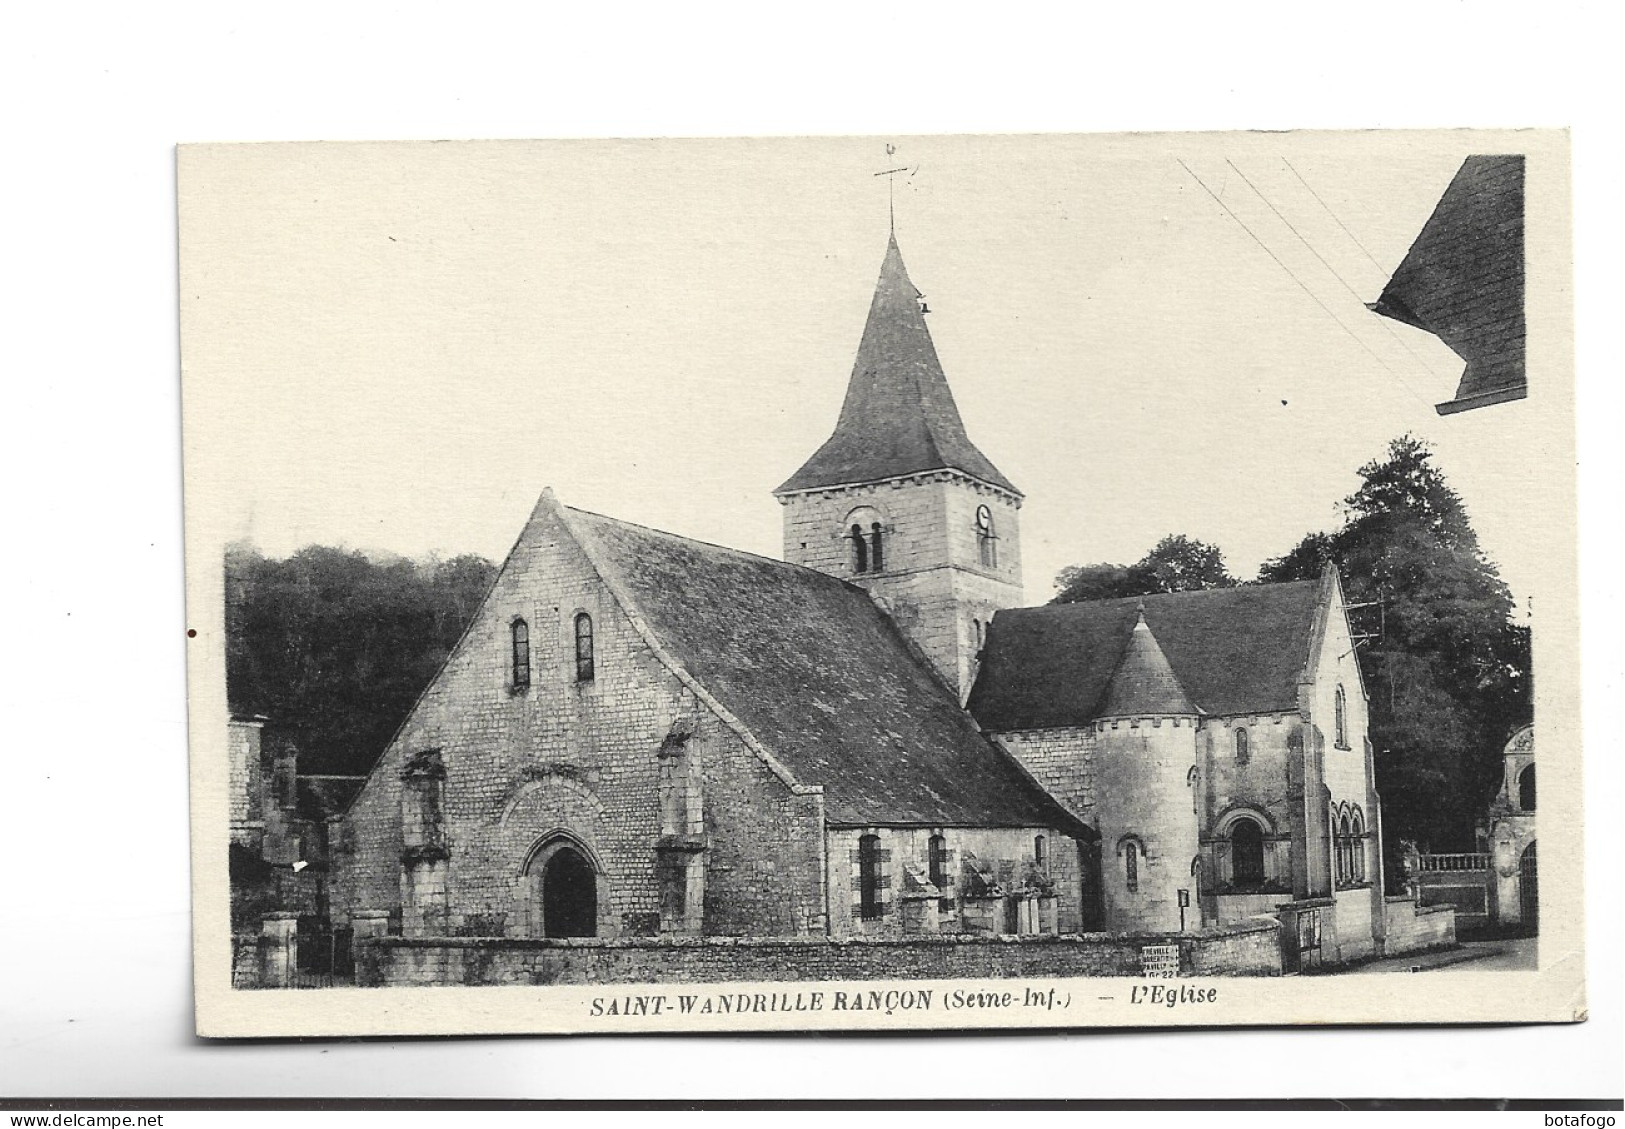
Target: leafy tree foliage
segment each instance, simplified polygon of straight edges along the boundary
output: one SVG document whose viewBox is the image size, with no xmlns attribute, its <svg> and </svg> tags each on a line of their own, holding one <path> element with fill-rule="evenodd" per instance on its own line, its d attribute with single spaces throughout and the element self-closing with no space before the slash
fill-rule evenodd
<svg viewBox="0 0 1625 1129">
<path fill-rule="evenodd" d="M 232 546 L 225 557 L 228 697 L 234 712 L 263 714 L 272 719 L 278 734 L 300 748 L 302 773 L 365 774 L 467 627 L 495 576 L 495 565 L 479 556 L 465 555 L 446 561 L 374 560 L 359 552 L 312 545 L 283 560 L 268 559 L 250 546 Z"/>
<path fill-rule="evenodd" d="M 1460 497 L 1450 488 L 1424 443 L 1407 435 L 1391 443 L 1386 457 L 1361 467 L 1362 486 L 1345 501 L 1345 524 L 1337 532 L 1311 534 L 1284 556 L 1265 563 L 1258 578 L 1266 582 L 1316 577 L 1328 560 L 1339 566 L 1349 603 L 1377 605 L 1351 612 L 1358 631 L 1376 634 L 1358 648 L 1360 666 L 1370 700 L 1378 788 L 1384 801 L 1386 841 L 1392 853 L 1404 837 L 1437 850 L 1471 850 L 1474 828 L 1500 779 L 1500 750 L 1510 731 L 1530 717 L 1530 631 L 1513 621 L 1514 601 L 1492 562 L 1484 556 Z"/>
<path fill-rule="evenodd" d="M 1234 586 L 1237 581 L 1226 572 L 1222 552 L 1215 546 L 1181 535 L 1170 535 L 1163 538 L 1138 562 L 1128 566 L 1105 563 L 1067 567 L 1056 576 L 1055 584 L 1058 591 L 1051 603 L 1068 603 L 1170 592 Z"/>
</svg>

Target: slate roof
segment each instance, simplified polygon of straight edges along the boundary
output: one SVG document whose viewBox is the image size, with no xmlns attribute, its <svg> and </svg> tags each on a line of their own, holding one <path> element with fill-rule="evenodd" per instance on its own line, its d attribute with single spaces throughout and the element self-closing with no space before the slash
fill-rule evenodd
<svg viewBox="0 0 1625 1129">
<path fill-rule="evenodd" d="M 565 516 L 597 568 L 630 602 L 663 647 L 803 784 L 824 786 L 827 822 L 836 825 L 1048 826 L 1084 835 L 1081 825 L 983 734 L 945 686 L 917 658 L 893 623 L 862 589 L 811 569 L 698 542 L 569 508 Z"/>
<path fill-rule="evenodd" d="M 1371 310 L 1435 334 L 1468 362 L 1453 400 L 1437 406 L 1441 415 L 1526 396 L 1524 280 L 1524 157 L 1520 155 L 1474 155 L 1464 162 Z"/>
<path fill-rule="evenodd" d="M 1020 493 L 970 440 L 945 377 L 921 309 L 921 295 L 909 279 L 894 235 L 889 242 L 835 432 L 775 494 L 789 493 L 818 487 L 882 480 L 930 470 L 956 469 L 1013 493 Z"/>
<path fill-rule="evenodd" d="M 1145 620 L 1143 610 L 1137 610 L 1137 619 L 1097 711 L 1103 717 L 1166 715 L 1193 715 L 1198 712 L 1186 693 Z"/>
<path fill-rule="evenodd" d="M 1193 708 L 1211 716 L 1296 710 L 1297 683 L 1307 664 L 1322 582 L 1303 581 L 999 611 L 991 622 L 968 708 L 985 729 L 992 732 L 1083 725 L 1131 702 L 1111 699 L 1113 680 L 1129 651 L 1142 598 L 1146 624 Z"/>
</svg>

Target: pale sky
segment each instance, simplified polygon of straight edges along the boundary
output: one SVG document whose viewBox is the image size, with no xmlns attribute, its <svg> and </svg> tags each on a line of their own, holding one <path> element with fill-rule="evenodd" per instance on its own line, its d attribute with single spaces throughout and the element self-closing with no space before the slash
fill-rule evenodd
<svg viewBox="0 0 1625 1129">
<path fill-rule="evenodd" d="M 1242 579 L 1312 530 L 1331 529 L 1362 464 L 1407 430 L 1430 440 L 1491 556 L 1520 600 L 1539 586 L 1550 499 L 1532 488 L 1570 470 L 1565 327 L 1551 340 L 1531 330 L 1531 399 L 1441 418 L 1432 406 L 1452 395 L 1464 364 L 1434 337 L 1367 312 L 1467 153 L 1529 151 L 1534 139 L 1434 134 L 902 138 L 889 162 L 881 139 L 229 146 L 184 150 L 181 161 L 183 346 L 189 504 L 218 506 L 217 532 L 280 556 L 312 541 L 408 554 L 475 552 L 501 561 L 544 485 L 571 505 L 777 557 L 781 510 L 770 494 L 832 430 L 886 243 L 888 199 L 879 168 L 918 167 L 897 185 L 896 233 L 912 279 L 928 298 L 930 329 L 972 439 L 1027 496 L 1021 519 L 1028 603 L 1049 599 L 1054 573 L 1069 563 L 1136 560 L 1162 535 L 1178 531 L 1217 544 Z M 1530 161 L 1531 297 L 1554 278 L 1539 271 L 1542 186 L 1562 157 Z M 1191 176 L 1193 171 L 1270 247 L 1265 251 Z M 1330 315 L 1269 254 L 1291 267 Z M 1566 363 L 1543 372 L 1549 350 Z"/>
</svg>

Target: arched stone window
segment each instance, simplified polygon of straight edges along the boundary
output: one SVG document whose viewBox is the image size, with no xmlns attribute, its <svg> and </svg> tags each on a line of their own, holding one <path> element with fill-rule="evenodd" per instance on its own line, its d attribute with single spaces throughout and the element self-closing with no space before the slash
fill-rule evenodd
<svg viewBox="0 0 1625 1129">
<path fill-rule="evenodd" d="M 1338 886 L 1347 885 L 1353 881 L 1353 854 L 1349 816 L 1346 811 L 1337 816 L 1335 836 L 1335 879 Z"/>
<path fill-rule="evenodd" d="M 1536 787 L 1535 766 L 1531 763 L 1518 774 L 1518 804 L 1520 809 L 1524 811 L 1534 811 L 1536 807 Z"/>
<path fill-rule="evenodd" d="M 848 559 L 853 573 L 858 575 L 881 572 L 886 568 L 888 527 L 885 515 L 879 508 L 868 504 L 858 506 L 846 514 L 841 526 L 841 537 L 847 544 Z"/>
<path fill-rule="evenodd" d="M 1048 874 L 1049 868 L 1048 846 L 1046 836 L 1038 835 L 1034 839 L 1035 863 L 1036 868 L 1040 874 Z"/>
<path fill-rule="evenodd" d="M 1234 736 L 1235 750 L 1235 763 L 1239 766 L 1246 766 L 1250 760 L 1250 734 L 1245 726 L 1237 726 Z"/>
<path fill-rule="evenodd" d="M 1354 882 L 1364 882 L 1366 878 L 1366 855 L 1365 830 L 1362 812 L 1358 806 L 1352 809 L 1351 822 L 1351 847 L 1353 852 L 1352 865 Z"/>
<path fill-rule="evenodd" d="M 1251 818 L 1243 817 L 1235 821 L 1230 830 L 1231 876 L 1233 885 L 1262 884 L 1265 879 L 1264 854 L 1264 832 L 1260 824 Z"/>
<path fill-rule="evenodd" d="M 521 689 L 529 686 L 531 680 L 529 638 L 528 624 L 522 619 L 515 619 L 511 625 L 511 684 L 516 689 Z"/>
<path fill-rule="evenodd" d="M 574 619 L 574 628 L 576 679 L 579 683 L 593 681 L 595 677 L 595 652 L 593 620 L 587 612 L 578 612 Z"/>
<path fill-rule="evenodd" d="M 935 834 L 930 837 L 928 845 L 928 874 L 929 880 L 942 896 L 938 903 L 939 913 L 951 912 L 953 905 L 952 887 L 949 872 L 951 854 L 946 846 L 946 838 L 941 834 Z"/>
<path fill-rule="evenodd" d="M 1346 695 L 1343 687 L 1339 685 L 1336 689 L 1334 699 L 1334 721 L 1335 747 L 1342 749 L 1349 749 L 1346 714 Z"/>
<path fill-rule="evenodd" d="M 883 916 L 884 908 L 881 896 L 881 865 L 883 858 L 878 835 L 867 834 L 860 837 L 858 850 L 859 916 L 864 920 L 876 919 Z"/>
<path fill-rule="evenodd" d="M 1128 838 L 1123 844 L 1122 851 L 1124 862 L 1124 868 L 1125 886 L 1128 892 L 1133 893 L 1137 892 L 1139 888 L 1139 867 L 1141 848 L 1137 840 Z"/>
<path fill-rule="evenodd" d="M 991 510 L 986 504 L 977 507 L 975 520 L 980 562 L 983 567 L 994 568 L 998 565 L 997 535 Z"/>
</svg>

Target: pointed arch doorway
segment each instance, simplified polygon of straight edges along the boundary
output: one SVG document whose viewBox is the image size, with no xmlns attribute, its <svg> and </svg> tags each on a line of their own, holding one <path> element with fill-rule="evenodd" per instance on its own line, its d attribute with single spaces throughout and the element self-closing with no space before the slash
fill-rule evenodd
<svg viewBox="0 0 1625 1129">
<path fill-rule="evenodd" d="M 554 938 L 597 936 L 601 879 L 592 859 L 573 839 L 558 837 L 545 843 L 533 852 L 526 870 L 531 886 L 533 935 Z"/>
</svg>

